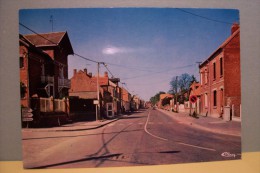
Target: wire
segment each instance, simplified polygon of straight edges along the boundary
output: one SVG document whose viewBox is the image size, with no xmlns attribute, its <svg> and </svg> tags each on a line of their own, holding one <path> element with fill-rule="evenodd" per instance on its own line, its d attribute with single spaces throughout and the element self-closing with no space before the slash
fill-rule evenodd
<svg viewBox="0 0 260 173">
<path fill-rule="evenodd" d="M 136 76 L 125 78 L 123 78 L 123 80 L 127 80 L 136 78 L 148 76 L 156 74 L 158 74 L 170 71 L 178 69 L 180 69 L 190 67 L 195 65 L 193 64 L 188 65 L 179 67 L 173 68 L 169 70 L 168 69 L 166 70 L 161 71 L 147 74 Z"/>
<path fill-rule="evenodd" d="M 179 8 L 176 8 L 177 10 L 187 13 L 191 15 L 195 15 L 194 16 L 202 18 L 207 20 L 216 22 L 230 25 L 233 25 L 233 23 L 222 21 L 213 19 L 203 16 L 190 12 Z"/>
<path fill-rule="evenodd" d="M 52 43 L 53 44 L 58 45 L 58 44 L 50 40 L 38 33 L 26 26 L 19 22 L 19 26 L 20 25 L 34 33 L 44 39 Z"/>
<path fill-rule="evenodd" d="M 19 22 L 19 26 L 20 25 L 32 32 L 44 39 L 48 41 L 53 44 L 57 45 L 58 47 L 58 43 L 56 43 L 43 36 L 35 31 L 31 29 L 23 24 Z M 83 59 L 96 63 L 97 63 L 99 62 L 85 57 L 76 53 L 73 54 Z"/>
<path fill-rule="evenodd" d="M 85 57 L 76 53 L 73 54 L 81 58 L 95 63 L 99 63 L 99 62 Z"/>
<path fill-rule="evenodd" d="M 107 65 L 103 64 L 106 69 L 107 69 L 110 74 L 111 74 L 112 78 L 114 78 L 114 76 L 110 70 L 108 69 Z"/>
</svg>

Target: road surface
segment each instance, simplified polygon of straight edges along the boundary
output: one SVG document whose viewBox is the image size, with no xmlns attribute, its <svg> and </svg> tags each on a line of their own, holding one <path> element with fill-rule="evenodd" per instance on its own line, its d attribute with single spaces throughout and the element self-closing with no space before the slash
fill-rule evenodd
<svg viewBox="0 0 260 173">
<path fill-rule="evenodd" d="M 227 160 L 236 159 L 241 159 L 241 137 L 223 135 L 212 132 L 200 130 L 177 121 L 165 114 L 157 110 L 148 109 L 140 111 L 128 116 L 124 116 L 119 120 L 97 129 L 82 131 L 51 132 L 31 131 L 23 131 L 23 159 L 25 168 L 68 168 L 101 167 L 152 165 L 184 163 Z"/>
</svg>

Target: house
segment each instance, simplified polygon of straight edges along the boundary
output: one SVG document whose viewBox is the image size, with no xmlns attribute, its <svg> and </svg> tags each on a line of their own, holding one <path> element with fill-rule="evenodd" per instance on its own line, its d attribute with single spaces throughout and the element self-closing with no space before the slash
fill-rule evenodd
<svg viewBox="0 0 260 173">
<path fill-rule="evenodd" d="M 172 99 L 175 97 L 171 94 L 165 93 L 167 94 L 160 94 L 158 105 L 159 108 L 164 108 L 169 110 L 173 108 L 173 104 Z"/>
<path fill-rule="evenodd" d="M 200 100 L 201 92 L 201 86 L 199 82 L 193 81 L 191 85 L 190 84 L 189 93 L 189 101 L 185 101 L 184 104 L 185 112 L 189 113 L 191 115 L 194 111 L 196 114 L 200 114 L 201 108 L 201 98 Z M 191 100 L 193 96 L 194 97 L 196 98 L 196 99 L 194 103 L 193 104 Z"/>
<path fill-rule="evenodd" d="M 87 73 L 87 69 L 76 71 L 78 70 L 74 69 L 73 77 L 71 79 L 71 87 L 69 91 L 71 109 L 71 113 L 77 115 L 81 119 L 85 120 L 89 120 L 105 118 L 112 118 L 120 113 L 118 106 L 118 102 L 120 101 L 120 97 L 119 90 L 118 86 L 109 79 L 107 71 L 103 76 L 99 76 L 98 81 L 99 79 L 99 100 L 101 117 L 96 117 L 96 106 L 94 102 L 98 100 L 97 89 L 97 76 L 92 76 L 92 73 Z"/>
<path fill-rule="evenodd" d="M 122 93 L 121 97 L 122 103 L 122 108 L 123 112 L 129 112 L 130 110 L 131 99 L 131 95 L 126 89 L 122 87 L 121 89 Z"/>
<path fill-rule="evenodd" d="M 33 117 L 29 121 L 33 120 L 35 124 L 43 123 L 45 120 L 50 119 L 57 120 L 58 124 L 60 124 L 61 119 L 67 119 L 69 110 L 66 98 L 68 95 L 68 90 L 70 86 L 68 78 L 68 55 L 73 54 L 73 51 L 67 32 L 57 32 L 55 33 L 25 35 L 19 35 L 19 49 L 20 77 L 21 99 L 21 107 L 33 110 Z M 45 122 L 46 126 L 53 122 L 47 123 Z M 22 119 L 27 121 L 28 117 Z"/>
<path fill-rule="evenodd" d="M 201 114 L 214 117 L 220 117 L 223 115 L 225 107 L 230 107 L 232 113 L 231 118 L 239 120 L 241 116 L 240 112 L 241 100 L 241 84 L 240 61 L 240 29 L 238 24 L 233 24 L 231 30 L 231 35 L 210 55 L 205 61 L 200 64 L 199 68 L 200 72 L 201 94 Z"/>
</svg>

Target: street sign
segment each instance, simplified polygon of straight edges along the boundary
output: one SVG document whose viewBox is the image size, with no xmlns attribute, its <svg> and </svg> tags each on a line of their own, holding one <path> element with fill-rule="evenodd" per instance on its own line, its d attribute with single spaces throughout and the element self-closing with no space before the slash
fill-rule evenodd
<svg viewBox="0 0 260 173">
<path fill-rule="evenodd" d="M 23 118 L 23 121 L 33 121 L 33 118 Z"/>
<path fill-rule="evenodd" d="M 22 121 L 28 122 L 29 121 L 33 121 L 33 117 L 32 119 L 33 116 L 33 112 L 32 114 L 33 110 L 30 108 L 22 108 Z"/>
<path fill-rule="evenodd" d="M 93 103 L 93 104 L 97 105 L 98 104 L 98 100 L 94 100 Z"/>
<path fill-rule="evenodd" d="M 192 103 L 196 103 L 197 99 L 197 96 L 195 95 L 191 95 L 190 98 L 190 102 Z"/>
<path fill-rule="evenodd" d="M 33 117 L 33 114 L 28 112 L 29 113 L 25 113 L 21 116 L 23 116 L 23 118 L 29 118 Z"/>
</svg>

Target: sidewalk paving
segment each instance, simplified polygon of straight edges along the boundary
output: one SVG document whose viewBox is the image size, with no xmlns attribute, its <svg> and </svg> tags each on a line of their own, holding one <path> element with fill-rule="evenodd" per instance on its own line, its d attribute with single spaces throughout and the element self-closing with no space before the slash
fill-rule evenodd
<svg viewBox="0 0 260 173">
<path fill-rule="evenodd" d="M 177 113 L 164 110 L 160 109 L 156 109 L 168 115 L 180 123 L 187 125 L 203 130 L 215 133 L 228 135 L 235 136 L 241 136 L 241 122 L 233 121 L 226 121 L 220 118 L 207 117 L 203 116 L 200 116 L 197 118 L 190 117 L 188 113 Z"/>
</svg>

